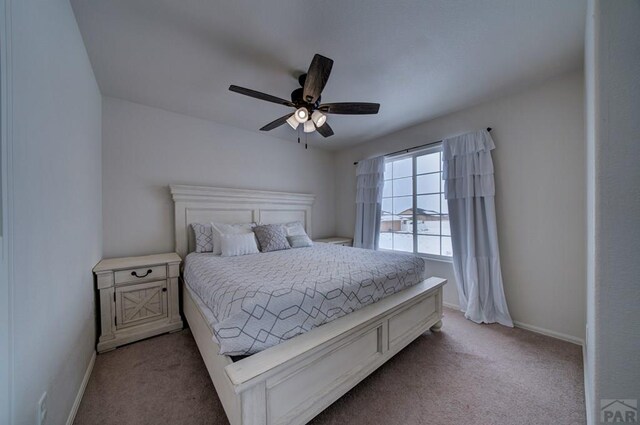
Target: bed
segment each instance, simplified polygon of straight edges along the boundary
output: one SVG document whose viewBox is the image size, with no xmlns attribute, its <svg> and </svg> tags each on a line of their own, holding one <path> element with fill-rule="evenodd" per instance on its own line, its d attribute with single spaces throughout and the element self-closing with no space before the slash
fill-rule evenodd
<svg viewBox="0 0 640 425">
<path fill-rule="evenodd" d="M 319 245 L 314 248 L 301 248 L 290 252 L 256 254 L 254 259 L 239 259 L 232 265 L 206 255 L 190 255 L 184 275 L 188 281 L 182 285 L 183 311 L 231 425 L 278 424 L 305 424 L 429 328 L 437 332 L 442 325 L 442 287 L 447 281 L 434 276 L 411 283 L 409 277 L 392 272 L 397 265 L 414 257 L 394 254 L 371 259 L 382 268 L 378 276 L 388 276 L 365 286 L 366 261 L 354 260 L 375 254 L 351 248 Z M 248 262 L 286 263 L 293 256 L 297 256 L 296 265 L 320 261 L 313 271 L 296 268 L 293 274 L 307 276 L 316 284 L 327 281 L 320 275 L 329 271 L 321 259 L 344 258 L 328 273 L 335 277 L 346 267 L 356 267 L 348 275 L 363 277 L 352 279 L 354 286 L 345 285 L 342 291 L 345 297 L 361 294 L 360 300 L 354 305 L 342 299 L 338 310 L 331 305 L 321 313 L 332 320 L 318 319 L 318 309 L 304 319 L 307 328 L 291 333 L 294 327 L 286 323 L 275 339 L 258 338 L 260 327 L 254 330 L 258 345 L 245 341 L 223 341 L 217 323 L 227 319 L 244 320 L 234 316 L 233 303 L 223 304 L 224 297 L 243 288 L 235 287 L 223 270 L 243 270 Z M 311 237 L 311 210 L 315 196 L 306 194 L 176 185 L 170 187 L 175 207 L 176 250 L 184 259 L 193 249 L 192 233 L 188 230 L 191 223 L 221 222 L 234 223 L 246 222 L 279 223 L 301 221 Z M 198 282 L 208 280 L 230 286 L 210 293 L 197 290 Z M 253 273 L 237 280 L 250 282 Z M 419 262 L 415 262 L 415 276 L 419 276 Z M 410 264 L 405 264 L 403 270 L 410 270 Z M 303 295 L 308 287 L 297 292 Z M 293 308 L 298 315 L 301 309 Z"/>
</svg>

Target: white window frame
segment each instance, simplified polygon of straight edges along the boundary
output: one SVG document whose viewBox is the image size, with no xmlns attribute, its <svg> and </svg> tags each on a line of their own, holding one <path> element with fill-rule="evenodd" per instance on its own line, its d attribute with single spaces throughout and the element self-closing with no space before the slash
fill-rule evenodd
<svg viewBox="0 0 640 425">
<path fill-rule="evenodd" d="M 438 255 L 418 252 L 418 238 L 416 214 L 417 206 L 417 157 L 437 152 L 442 152 L 442 142 L 434 143 L 426 147 L 409 152 L 385 157 L 385 165 L 387 161 L 395 161 L 407 158 L 412 158 L 412 205 L 413 215 L 412 219 L 413 227 L 413 252 L 385 249 L 379 249 L 380 251 L 404 254 L 417 255 L 432 260 L 451 263 L 453 260 L 453 256 Z M 443 193 L 441 193 L 439 204 L 439 214 L 442 216 Z M 440 244 L 442 244 L 442 220 L 440 220 L 440 230 L 438 236 L 440 239 Z M 451 238 L 450 234 L 443 236 Z M 441 165 L 440 171 L 443 170 Z"/>
</svg>

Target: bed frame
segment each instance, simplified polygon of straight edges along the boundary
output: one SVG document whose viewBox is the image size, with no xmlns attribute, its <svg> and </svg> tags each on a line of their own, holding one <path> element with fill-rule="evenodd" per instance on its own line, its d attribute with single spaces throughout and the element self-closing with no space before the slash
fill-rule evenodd
<svg viewBox="0 0 640 425">
<path fill-rule="evenodd" d="M 235 361 L 230 356 L 220 355 L 209 324 L 188 290 L 182 285 L 183 311 L 231 425 L 305 424 L 361 381 L 394 355 L 427 330 L 439 331 L 442 325 L 442 286 L 446 283 L 445 279 L 434 277 L 345 316 L 251 356 Z M 212 221 L 232 223 L 246 222 L 281 223 L 300 220 L 311 237 L 311 209 L 315 196 L 305 194 L 177 185 L 171 185 L 170 189 L 175 205 L 176 251 L 184 258 L 193 246 L 193 237 L 189 227 L 190 223 Z"/>
</svg>

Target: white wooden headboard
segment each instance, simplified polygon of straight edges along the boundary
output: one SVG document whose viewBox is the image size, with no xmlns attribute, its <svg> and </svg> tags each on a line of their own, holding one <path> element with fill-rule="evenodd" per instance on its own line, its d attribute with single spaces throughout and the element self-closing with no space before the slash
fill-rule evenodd
<svg viewBox="0 0 640 425">
<path fill-rule="evenodd" d="M 311 238 L 311 210 L 315 199 L 315 195 L 308 194 L 211 187 L 182 185 L 170 185 L 170 191 L 174 202 L 175 218 L 175 250 L 183 259 L 194 247 L 193 233 L 190 228 L 190 223 L 207 223 L 211 222 L 234 223 L 246 223 L 253 222 L 267 224 L 284 223 L 294 221 L 301 221 L 307 233 Z"/>
</svg>

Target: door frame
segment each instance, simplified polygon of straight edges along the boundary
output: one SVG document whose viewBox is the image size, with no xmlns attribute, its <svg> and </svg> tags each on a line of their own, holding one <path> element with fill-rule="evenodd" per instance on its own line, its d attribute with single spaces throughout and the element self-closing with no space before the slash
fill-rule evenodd
<svg viewBox="0 0 640 425">
<path fill-rule="evenodd" d="M 0 423 L 14 424 L 13 408 L 14 402 L 13 385 L 14 381 L 13 362 L 13 283 L 13 263 L 12 259 L 13 237 L 12 220 L 13 214 L 12 147 L 13 143 L 12 122 L 12 69 L 11 62 L 12 58 L 11 45 L 11 0 L 0 0 L 0 36 Z"/>
</svg>

